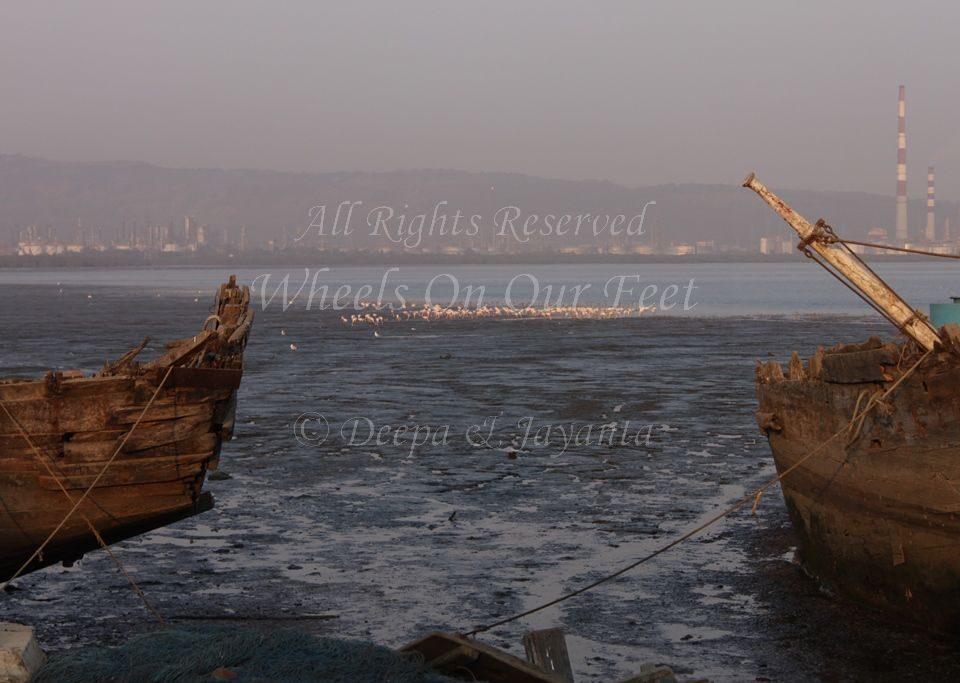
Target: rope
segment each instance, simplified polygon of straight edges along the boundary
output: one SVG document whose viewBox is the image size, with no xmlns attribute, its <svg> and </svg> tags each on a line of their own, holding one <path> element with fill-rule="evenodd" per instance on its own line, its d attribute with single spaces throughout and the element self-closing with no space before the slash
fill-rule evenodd
<svg viewBox="0 0 960 683">
<path fill-rule="evenodd" d="M 0 591 L 5 590 L 9 584 L 21 575 L 27 568 L 42 552 L 78 509 L 97 485 L 121 452 L 129 438 L 139 425 L 159 394 L 173 370 L 173 366 L 170 366 L 148 402 L 130 429 L 125 435 L 110 458 L 89 486 L 58 525 L 43 542 L 23 564 L 12 577 L 0 585 Z"/>
<path fill-rule="evenodd" d="M 894 317 L 861 291 L 859 287 L 855 287 L 842 275 L 835 270 L 832 266 L 817 258 L 814 253 L 802 243 L 798 246 L 806 256 L 822 267 L 827 272 L 855 294 L 898 329 L 912 338 L 917 339 L 907 328 L 910 323 L 918 318 L 926 319 L 920 312 L 913 308 L 901 297 L 872 269 L 854 252 L 850 248 L 846 242 L 835 234 L 830 226 L 820 221 L 817 225 L 824 229 L 825 233 L 824 241 L 829 244 L 838 243 L 868 272 L 887 289 L 889 293 L 896 297 L 903 306 L 914 310 L 914 315 L 902 324 L 897 321 Z"/>
<path fill-rule="evenodd" d="M 110 547 L 104 540 L 97 530 L 91 526 L 91 529 L 101 547 L 107 554 L 126 579 L 135 593 L 140 599 L 145 607 L 159 624 L 163 626 L 167 625 L 166 621 L 154 607 L 148 599 L 145 593 Z"/>
<path fill-rule="evenodd" d="M 960 255 L 939 253 L 923 250 L 879 244 L 847 239 L 837 237 L 836 241 L 846 244 L 850 244 L 907 253 L 936 257 L 954 259 L 960 259 Z"/>
<path fill-rule="evenodd" d="M 880 306 L 851 284 L 827 263 L 821 260 L 810 249 L 806 248 L 802 251 L 806 257 L 812 260 L 821 267 L 829 274 L 836 279 L 883 317 L 900 329 L 895 320 L 884 310 Z M 869 268 L 863 263 L 865 267 Z"/>
<path fill-rule="evenodd" d="M 140 587 L 126 569 L 122 563 L 105 541 L 90 519 L 81 511 L 80 516 L 86 523 L 88 527 L 102 549 L 105 550 L 118 569 L 125 577 L 146 608 L 161 625 L 166 625 L 165 621 L 152 605 Z M 9 410 L 5 402 L 0 400 L 0 407 L 10 420 L 17 428 L 23 438 L 70 503 L 74 503 L 73 497 L 66 488 L 61 479 L 46 460 L 25 429 Z M 14 576 L 0 588 L 1 593 L 15 577 Z"/>
<path fill-rule="evenodd" d="M 845 447 L 848 447 L 854 443 L 858 438 L 866 417 L 866 413 L 860 413 L 860 420 L 852 420 L 849 426 L 850 436 L 847 441 Z M 859 392 L 854 409 L 854 416 L 858 413 L 862 399 L 869 394 L 867 390 L 864 390 Z"/>
<path fill-rule="evenodd" d="M 724 510 L 680 537 L 642 557 L 628 565 L 581 588 L 525 611 L 476 628 L 462 635 L 470 637 L 528 616 L 587 592 L 624 574 L 668 551 L 732 514 L 752 501 L 755 501 L 754 509 L 765 491 L 779 482 L 851 428 L 855 421 L 864 416 L 887 397 L 931 355 L 932 351 L 926 351 L 915 364 L 902 375 L 883 393 L 878 392 L 873 395 L 860 414 L 854 414 L 846 425 L 781 473 L 764 483 L 753 492 L 746 495 Z"/>
</svg>

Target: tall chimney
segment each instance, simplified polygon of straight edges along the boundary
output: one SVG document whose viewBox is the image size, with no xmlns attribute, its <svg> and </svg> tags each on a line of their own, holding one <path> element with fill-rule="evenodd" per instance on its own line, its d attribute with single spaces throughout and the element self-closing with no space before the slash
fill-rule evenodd
<svg viewBox="0 0 960 683">
<path fill-rule="evenodd" d="M 901 85 L 899 89 L 898 132 L 897 188 L 896 209 L 896 238 L 900 243 L 908 241 L 907 206 L 906 175 L 906 146 L 905 123 L 905 86 Z"/>
<path fill-rule="evenodd" d="M 933 166 L 928 167 L 927 186 L 927 213 L 925 233 L 926 240 L 933 243 L 936 239 L 935 212 L 935 171 Z"/>
</svg>

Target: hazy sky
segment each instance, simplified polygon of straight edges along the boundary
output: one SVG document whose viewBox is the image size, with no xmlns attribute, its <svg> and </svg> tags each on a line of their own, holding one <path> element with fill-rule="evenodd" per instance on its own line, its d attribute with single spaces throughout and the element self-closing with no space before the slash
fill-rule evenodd
<svg viewBox="0 0 960 683">
<path fill-rule="evenodd" d="M 69 160 L 140 160 L 175 167 L 250 167 L 308 171 L 448 168 L 521 172 L 552 177 L 606 179 L 632 185 L 684 182 L 733 183 L 752 170 L 773 186 L 895 193 L 896 87 L 907 85 L 908 186 L 912 197 L 925 194 L 926 165 L 937 164 L 940 197 L 960 199 L 960 59 L 960 4 L 953 2 L 594 2 L 523 1 L 255 2 L 0 2 L 0 152 Z"/>
</svg>

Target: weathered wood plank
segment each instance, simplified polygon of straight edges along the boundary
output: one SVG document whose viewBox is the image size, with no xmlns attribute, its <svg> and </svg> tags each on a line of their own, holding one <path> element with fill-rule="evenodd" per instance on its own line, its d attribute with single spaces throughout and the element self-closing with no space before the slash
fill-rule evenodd
<svg viewBox="0 0 960 683">
<path fill-rule="evenodd" d="M 127 443 L 123 451 L 123 458 L 128 459 L 146 457 L 152 457 L 211 451 L 215 451 L 219 444 L 219 437 L 215 434 L 207 432 L 188 436 L 182 439 L 168 443 L 156 444 L 142 449 L 142 444 L 133 444 Z M 70 442 L 64 443 L 64 458 L 71 462 L 101 462 L 108 459 L 114 452 L 124 432 L 119 432 L 115 440 L 91 441 L 79 443 Z"/>
<path fill-rule="evenodd" d="M 134 406 L 117 408 L 112 411 L 112 420 L 113 424 L 128 425 L 133 424 L 143 415 L 141 424 L 147 423 L 177 419 L 185 417 L 202 416 L 208 420 L 212 416 L 215 405 L 213 401 L 202 401 L 204 402 L 189 404 L 167 403 L 160 405 L 155 404 L 144 414 L 144 406 Z"/>
<path fill-rule="evenodd" d="M 152 467 L 165 466 L 189 466 L 209 460 L 212 455 L 212 451 L 183 454 L 177 454 L 148 457 L 142 457 L 132 458 L 126 455 L 120 455 L 110 467 L 118 469 L 139 469 L 146 470 Z M 61 462 L 48 462 L 56 474 L 64 476 L 83 476 L 97 474 L 104 468 L 105 462 Z"/>
<path fill-rule="evenodd" d="M 153 360 L 143 364 L 143 369 L 164 368 L 173 365 L 187 357 L 197 353 L 209 344 L 212 340 L 216 339 L 216 333 L 206 330 L 172 349 Z"/>
<path fill-rule="evenodd" d="M 883 382 L 891 379 L 890 369 L 896 367 L 899 357 L 899 351 L 893 344 L 882 348 L 844 353 L 826 353 L 822 360 L 822 369 L 820 377 L 824 382 L 850 384 L 870 382 Z"/>
<path fill-rule="evenodd" d="M 70 473 L 53 477 L 41 473 L 37 478 L 37 482 L 40 487 L 47 490 L 60 491 L 60 483 L 68 490 L 85 490 L 96 482 L 96 489 L 122 486 L 133 487 L 143 484 L 191 481 L 205 472 L 205 458 L 199 462 L 187 463 L 169 463 L 147 466 L 140 465 L 132 466 L 128 463 L 113 463 L 97 481 L 98 473 L 80 475 Z"/>
<path fill-rule="evenodd" d="M 523 636 L 523 643 L 527 658 L 530 662 L 544 670 L 555 674 L 558 679 L 568 683 L 574 683 L 574 678 L 564 635 L 562 628 L 553 628 L 529 632 Z"/>
</svg>

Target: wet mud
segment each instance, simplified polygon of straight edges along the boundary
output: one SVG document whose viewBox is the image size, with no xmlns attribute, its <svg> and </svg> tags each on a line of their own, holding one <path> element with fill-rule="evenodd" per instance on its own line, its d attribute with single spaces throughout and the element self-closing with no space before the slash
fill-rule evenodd
<svg viewBox="0 0 960 683">
<path fill-rule="evenodd" d="M 116 551 L 158 611 L 170 621 L 229 618 L 399 645 L 433 629 L 468 630 L 547 601 L 613 572 L 697 525 L 774 474 L 770 453 L 754 422 L 754 362 L 776 356 L 890 332 L 877 321 L 843 317 L 679 318 L 660 316 L 599 321 L 569 320 L 453 321 L 352 329 L 334 312 L 291 307 L 258 311 L 241 391 L 235 440 L 224 446 L 220 476 L 206 485 L 218 502 L 211 512 L 118 545 Z M 522 655 L 521 636 L 527 629 L 561 626 L 566 630 L 578 681 L 613 681 L 637 672 L 643 663 L 666 663 L 682 674 L 720 681 L 951 680 L 960 676 L 953 644 L 822 593 L 792 560 L 793 540 L 778 488 L 766 493 L 755 515 L 745 510 L 613 582 L 554 607 L 481 635 L 493 644 Z M 158 342 L 198 330 L 210 301 L 210 294 L 73 286 L 63 291 L 49 286 L 7 287 L 0 319 L 18 321 L 0 341 L 0 375 L 30 375 L 55 367 L 93 370 L 150 334 Z M 121 640 L 157 627 L 105 554 L 93 552 L 72 568 L 54 567 L 22 578 L 0 601 L 0 619 L 32 623 L 48 650 Z M 364 441 L 370 424 L 383 435 Z"/>
</svg>

